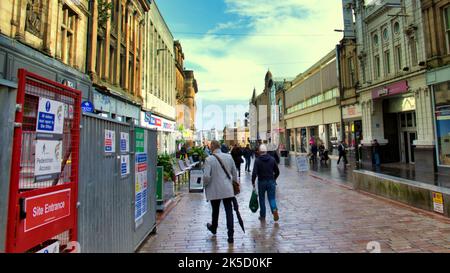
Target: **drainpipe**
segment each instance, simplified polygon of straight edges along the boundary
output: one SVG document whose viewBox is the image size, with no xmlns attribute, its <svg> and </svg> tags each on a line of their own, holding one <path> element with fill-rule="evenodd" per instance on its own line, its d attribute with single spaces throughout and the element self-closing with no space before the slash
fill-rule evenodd
<svg viewBox="0 0 450 273">
<path fill-rule="evenodd" d="M 340 140 L 344 142 L 345 136 L 345 129 L 343 115 L 342 106 L 342 102 L 341 102 L 344 97 L 343 87 L 342 83 L 341 66 L 340 55 L 341 57 L 340 50 L 342 49 L 342 45 L 338 44 L 336 47 L 336 55 L 337 75 L 339 94 L 339 100 L 340 118 L 341 122 L 340 123 Z"/>
</svg>

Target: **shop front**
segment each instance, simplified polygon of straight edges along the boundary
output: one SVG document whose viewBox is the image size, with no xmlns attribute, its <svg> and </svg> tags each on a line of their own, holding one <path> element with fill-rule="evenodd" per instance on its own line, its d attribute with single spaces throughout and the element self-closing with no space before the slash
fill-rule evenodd
<svg viewBox="0 0 450 273">
<path fill-rule="evenodd" d="M 157 138 L 157 144 L 158 154 L 163 153 L 171 154 L 175 154 L 176 150 L 176 137 L 177 139 L 176 130 L 176 125 L 175 121 L 171 120 L 152 114 L 148 112 L 141 111 L 141 115 L 140 124 L 143 127 L 151 129 L 155 129 L 158 131 Z"/>
<path fill-rule="evenodd" d="M 359 148 L 363 137 L 362 130 L 362 117 L 361 106 L 358 104 L 349 105 L 342 108 L 344 125 L 344 141 L 348 149 L 348 159 L 351 161 L 359 162 L 361 157 Z"/>
<path fill-rule="evenodd" d="M 288 115 L 286 120 L 286 124 L 289 136 L 289 146 L 291 155 L 300 154 L 306 154 L 310 152 L 312 144 L 314 143 L 318 145 L 324 144 L 325 148 L 329 150 L 331 154 L 337 154 L 337 146 L 340 139 L 340 129 L 341 125 L 340 121 L 341 117 L 340 106 L 336 105 L 316 111 L 307 112 L 301 115 Z"/>
<path fill-rule="evenodd" d="M 433 95 L 433 107 L 435 131 L 435 146 L 436 152 L 435 154 L 437 171 L 442 174 L 450 174 L 450 66 L 440 68 L 428 72 L 427 79 L 427 83 L 431 88 Z"/>
<path fill-rule="evenodd" d="M 410 164 L 415 164 L 414 147 L 414 143 L 417 139 L 416 104 L 414 93 L 409 92 L 409 87 L 408 81 L 404 80 L 381 88 L 376 89 L 372 91 L 372 99 L 382 104 L 383 114 L 384 135 L 387 142 L 382 158 L 382 163 L 387 163 L 398 162 Z"/>
</svg>

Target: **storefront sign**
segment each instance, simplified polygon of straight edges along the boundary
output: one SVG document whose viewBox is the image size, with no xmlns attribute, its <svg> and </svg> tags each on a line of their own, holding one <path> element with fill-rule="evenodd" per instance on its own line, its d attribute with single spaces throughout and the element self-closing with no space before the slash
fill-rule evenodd
<svg viewBox="0 0 450 273">
<path fill-rule="evenodd" d="M 408 92 L 409 88 L 408 83 L 407 81 L 402 81 L 377 89 L 373 90 L 372 93 L 372 97 L 373 99 L 400 94 Z"/>
<path fill-rule="evenodd" d="M 37 140 L 35 148 L 35 166 L 34 173 L 36 182 L 46 181 L 58 178 L 61 171 L 62 144 L 62 141 L 54 140 Z"/>
<path fill-rule="evenodd" d="M 25 199 L 24 205 L 26 213 L 26 218 L 24 222 L 24 231 L 27 232 L 34 229 L 48 224 L 57 220 L 61 219 L 70 215 L 70 199 L 71 189 L 67 189 L 59 191 L 31 197 Z"/>
<path fill-rule="evenodd" d="M 176 124 L 175 122 L 151 114 L 146 112 L 141 112 L 141 126 L 147 128 L 151 129 L 155 129 L 166 132 L 175 132 Z"/>
<path fill-rule="evenodd" d="M 121 132 L 120 135 L 120 152 L 123 153 L 128 153 L 129 151 L 129 134 L 127 133 Z"/>
<path fill-rule="evenodd" d="M 345 119 L 360 118 L 362 115 L 361 105 L 359 104 L 353 104 L 355 105 L 346 106 L 342 108 L 343 114 L 343 118 Z"/>
<path fill-rule="evenodd" d="M 402 97 L 389 99 L 388 107 L 387 112 L 390 113 L 397 113 L 411 111 L 415 111 L 416 109 L 416 103 L 415 98 L 416 97 L 412 96 L 411 97 L 407 97 L 403 98 Z"/>
<path fill-rule="evenodd" d="M 64 105 L 63 103 L 44 98 L 41 97 L 39 100 L 37 117 L 36 132 L 39 133 L 57 134 L 61 135 L 63 133 L 64 117 Z"/>
<path fill-rule="evenodd" d="M 104 148 L 105 153 L 115 153 L 115 132 L 110 130 L 105 130 Z"/>
<path fill-rule="evenodd" d="M 444 206 L 443 197 L 442 193 L 439 193 L 433 192 L 433 203 L 434 211 L 435 211 L 442 214 L 444 213 Z"/>
</svg>

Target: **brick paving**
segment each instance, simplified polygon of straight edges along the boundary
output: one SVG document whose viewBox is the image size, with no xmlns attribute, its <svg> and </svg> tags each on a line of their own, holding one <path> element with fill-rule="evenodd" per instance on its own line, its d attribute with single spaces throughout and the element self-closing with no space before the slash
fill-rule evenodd
<svg viewBox="0 0 450 273">
<path fill-rule="evenodd" d="M 158 225 L 156 234 L 151 236 L 139 251 L 144 252 L 188 253 L 192 252 L 219 253 L 278 253 L 303 253 L 368 252 L 367 243 L 374 241 L 380 244 L 380 252 L 443 252 L 450 253 L 450 221 L 438 216 L 369 195 L 354 191 L 338 182 L 333 182 L 328 178 L 320 180 L 320 174 L 314 173 L 314 177 L 307 174 L 298 174 L 295 169 L 281 167 L 281 175 L 278 181 L 277 196 L 280 215 L 280 221 L 276 224 L 268 214 L 266 222 L 259 222 L 258 214 L 254 214 L 247 208 L 252 188 L 249 174 L 242 174 L 242 192 L 238 197 L 241 213 L 244 219 L 246 230 L 244 235 L 235 218 L 235 244 L 229 245 L 227 241 L 225 214 L 222 206 L 219 218 L 219 226 L 217 235 L 212 235 L 206 228 L 206 223 L 210 221 L 211 213 L 210 204 L 206 202 L 204 194 L 184 194 L 177 204 Z"/>
</svg>

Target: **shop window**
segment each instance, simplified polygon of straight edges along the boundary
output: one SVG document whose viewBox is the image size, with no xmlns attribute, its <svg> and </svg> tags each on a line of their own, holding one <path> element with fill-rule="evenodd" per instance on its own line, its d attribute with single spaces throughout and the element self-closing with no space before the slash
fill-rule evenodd
<svg viewBox="0 0 450 273">
<path fill-rule="evenodd" d="M 69 65 L 73 65 L 75 61 L 75 45 L 76 43 L 75 38 L 76 26 L 77 14 L 73 11 L 66 5 L 64 5 L 62 10 L 62 14 L 61 35 L 61 60 L 65 63 Z"/>
<path fill-rule="evenodd" d="M 447 6 L 444 10 L 444 20 L 445 18 L 444 26 L 446 35 L 447 53 L 450 54 L 450 6 Z"/>
<path fill-rule="evenodd" d="M 409 41 L 410 48 L 411 54 L 411 58 L 412 66 L 416 66 L 418 64 L 417 47 L 417 43 L 415 38 L 413 37 L 411 37 Z"/>
<path fill-rule="evenodd" d="M 399 35 L 400 33 L 400 26 L 399 22 L 395 22 L 394 25 L 394 33 L 395 35 Z"/>
<path fill-rule="evenodd" d="M 450 166 L 450 82 L 445 83 L 434 86 L 435 94 L 435 105 L 436 127 L 437 140 L 439 164 L 445 166 Z"/>
<path fill-rule="evenodd" d="M 395 52 L 395 56 L 396 62 L 395 60 L 396 65 L 396 69 L 397 71 L 401 71 L 402 69 L 402 52 L 401 47 L 399 44 L 397 47 L 396 45 Z"/>
<path fill-rule="evenodd" d="M 381 74 L 380 59 L 380 58 L 378 55 L 374 57 L 374 69 L 375 77 L 376 79 L 380 78 Z"/>
<path fill-rule="evenodd" d="M 385 70 L 384 68 L 385 76 L 386 76 L 390 74 L 391 72 L 391 68 L 390 70 L 391 65 L 390 60 L 391 59 L 390 55 L 390 51 L 388 49 L 386 52 L 385 50 L 384 57 L 384 62 Z"/>
</svg>

